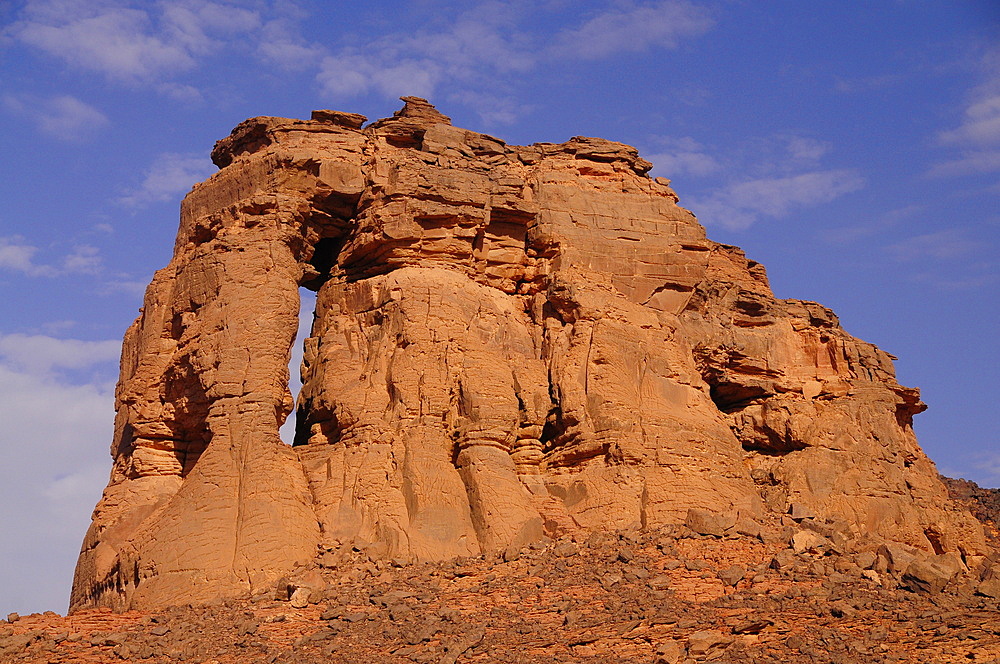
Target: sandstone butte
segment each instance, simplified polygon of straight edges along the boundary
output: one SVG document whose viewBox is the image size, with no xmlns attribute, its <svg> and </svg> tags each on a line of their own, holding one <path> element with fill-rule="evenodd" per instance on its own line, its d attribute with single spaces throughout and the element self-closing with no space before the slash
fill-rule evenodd
<svg viewBox="0 0 1000 664">
<path fill-rule="evenodd" d="M 308 121 L 261 116 L 242 122 L 211 154 L 220 170 L 184 198 L 173 259 L 151 280 L 140 316 L 124 335 L 111 476 L 82 546 L 70 607 L 149 608 L 266 592 L 284 574 L 337 547 L 363 547 L 373 556 L 419 563 L 507 549 L 566 532 L 660 527 L 714 512 L 730 522 L 781 514 L 821 517 L 852 534 L 968 560 L 987 551 L 981 524 L 947 498 L 947 491 L 914 437 L 911 418 L 925 408 L 916 390 L 897 384 L 890 355 L 844 332 L 831 310 L 813 302 L 774 298 L 764 268 L 737 248 L 713 242 L 671 188 L 631 146 L 592 137 L 520 147 L 457 126 L 424 100 L 408 96 L 395 116 L 369 124 L 358 114 L 317 110 Z M 295 405 L 289 390 L 288 364 L 297 329 L 301 286 L 317 291 L 317 306 L 301 369 L 304 386 Z M 297 409 L 295 445 L 282 444 L 277 429 Z"/>
</svg>

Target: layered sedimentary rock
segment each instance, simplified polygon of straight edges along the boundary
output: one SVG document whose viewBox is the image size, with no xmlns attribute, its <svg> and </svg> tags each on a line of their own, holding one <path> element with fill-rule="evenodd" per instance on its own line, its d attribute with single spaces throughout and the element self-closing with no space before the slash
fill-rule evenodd
<svg viewBox="0 0 1000 664">
<path fill-rule="evenodd" d="M 309 121 L 262 117 L 241 123 L 212 153 L 220 170 L 185 197 L 173 259 L 149 285 L 141 315 L 126 334 L 118 393 L 113 473 L 85 540 L 74 583 L 72 606 L 151 607 L 258 591 L 321 550 L 357 545 L 386 558 L 424 560 L 491 552 L 559 532 L 680 523 L 692 507 L 749 516 L 794 510 L 844 522 L 851 529 L 934 551 L 973 554 L 984 545 L 977 522 L 955 509 L 912 433 L 911 418 L 923 408 L 916 391 L 896 383 L 890 355 L 845 333 L 832 312 L 815 303 L 773 297 L 764 270 L 736 248 L 714 243 L 670 188 L 630 146 L 590 137 L 521 147 L 457 127 L 422 99 L 406 98 L 401 112 L 368 125 L 360 115 L 318 110 Z M 277 429 L 293 411 L 287 365 L 297 326 L 300 286 L 318 291 L 314 325 L 305 346 L 294 447 L 282 444 Z"/>
</svg>

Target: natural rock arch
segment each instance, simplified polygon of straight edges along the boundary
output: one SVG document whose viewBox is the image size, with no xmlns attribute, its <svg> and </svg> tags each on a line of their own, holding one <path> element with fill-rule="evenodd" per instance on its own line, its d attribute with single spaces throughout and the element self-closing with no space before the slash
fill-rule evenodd
<svg viewBox="0 0 1000 664">
<path fill-rule="evenodd" d="M 916 391 L 897 385 L 889 355 L 846 334 L 830 311 L 814 303 L 773 298 L 763 269 L 735 248 L 711 242 L 665 181 L 647 177 L 649 166 L 631 147 L 591 137 L 523 147 L 455 127 L 423 99 L 408 98 L 396 116 L 368 125 L 356 114 L 317 110 L 309 121 L 257 117 L 242 123 L 212 153 L 221 170 L 185 197 L 173 260 L 152 279 L 141 315 L 125 335 L 111 478 L 83 545 L 71 606 L 146 607 L 255 592 L 325 548 L 365 544 L 372 554 L 423 560 L 475 554 L 567 530 L 681 522 L 690 507 L 758 514 L 799 505 L 855 529 L 936 550 L 975 551 L 983 542 L 977 523 L 950 508 L 932 465 L 919 449 L 909 424 L 922 407 Z M 277 429 L 292 410 L 287 364 L 297 325 L 300 285 L 317 290 L 316 321 L 306 345 L 295 447 L 281 444 Z"/>
</svg>

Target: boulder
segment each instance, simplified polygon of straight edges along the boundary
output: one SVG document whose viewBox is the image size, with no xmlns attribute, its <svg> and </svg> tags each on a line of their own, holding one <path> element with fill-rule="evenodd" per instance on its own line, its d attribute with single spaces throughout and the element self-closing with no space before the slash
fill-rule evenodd
<svg viewBox="0 0 1000 664">
<path fill-rule="evenodd" d="M 694 532 L 698 534 L 722 537 L 726 530 L 735 525 L 736 521 L 735 515 L 719 513 L 711 510 L 698 508 L 690 508 L 686 514 L 685 525 Z"/>
<path fill-rule="evenodd" d="M 962 570 L 948 556 L 936 556 L 927 558 L 915 560 L 908 565 L 901 578 L 901 585 L 914 592 L 937 593 L 944 589 Z"/>
<path fill-rule="evenodd" d="M 982 572 L 975 589 L 977 594 L 996 599 L 1000 599 L 1000 565 L 994 564 L 985 567 Z"/>
<path fill-rule="evenodd" d="M 727 649 L 734 642 L 735 637 L 728 635 L 716 630 L 702 630 L 692 633 L 688 638 L 688 655 L 697 660 L 706 660 L 713 659 Z"/>
<path fill-rule="evenodd" d="M 926 558 L 928 554 L 914 547 L 897 542 L 886 542 L 879 547 L 876 552 L 877 559 L 875 565 L 876 571 L 889 574 L 898 577 L 904 573 L 912 562 Z"/>
</svg>

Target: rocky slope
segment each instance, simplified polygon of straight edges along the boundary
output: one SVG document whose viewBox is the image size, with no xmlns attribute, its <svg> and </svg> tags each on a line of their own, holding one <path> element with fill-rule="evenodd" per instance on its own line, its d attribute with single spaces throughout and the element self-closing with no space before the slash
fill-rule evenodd
<svg viewBox="0 0 1000 664">
<path fill-rule="evenodd" d="M 51 614 L 27 616 L 0 626 L 0 660 L 11 664 L 45 662 L 211 662 L 346 663 L 569 662 L 671 664 L 702 662 L 797 662 L 830 664 L 1000 662 L 1000 556 L 982 560 L 972 576 L 907 566 L 907 550 L 891 543 L 872 553 L 824 520 L 783 518 L 759 523 L 745 522 L 713 536 L 713 521 L 693 518 L 690 525 L 544 539 L 498 554 L 414 564 L 386 560 L 356 547 L 328 551 L 257 596 L 197 606 L 182 604 L 152 612 L 83 609 L 65 618 Z"/>
<path fill-rule="evenodd" d="M 896 383 L 890 355 L 845 333 L 834 314 L 817 303 L 773 298 L 763 268 L 734 247 L 713 243 L 663 178 L 651 179 L 635 148 L 592 137 L 522 147 L 457 127 L 425 101 L 408 97 L 401 112 L 368 125 L 356 114 L 317 110 L 310 121 L 258 117 L 240 124 L 212 153 L 221 170 L 185 197 L 173 259 L 152 279 L 141 315 L 125 335 L 118 393 L 112 476 L 82 547 L 70 607 L 151 608 L 248 596 L 273 588 L 276 579 L 333 552 L 362 549 L 375 560 L 419 563 L 493 554 L 552 537 L 586 538 L 586 533 L 671 528 L 701 513 L 727 526 L 768 518 L 821 519 L 844 537 L 870 547 L 906 547 L 910 560 L 970 575 L 985 560 L 986 544 L 980 524 L 955 505 L 913 435 L 911 419 L 924 408 L 916 391 Z M 281 444 L 277 429 L 293 409 L 286 368 L 297 325 L 300 285 L 317 291 L 316 318 L 305 348 L 294 448 Z"/>
<path fill-rule="evenodd" d="M 995 547 L 1000 545 L 1000 489 L 994 489 L 984 488 L 969 480 L 948 478 L 942 475 L 941 480 L 945 483 L 951 499 L 963 505 L 984 525 L 984 529 L 988 538 Z"/>
</svg>

